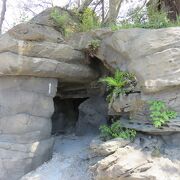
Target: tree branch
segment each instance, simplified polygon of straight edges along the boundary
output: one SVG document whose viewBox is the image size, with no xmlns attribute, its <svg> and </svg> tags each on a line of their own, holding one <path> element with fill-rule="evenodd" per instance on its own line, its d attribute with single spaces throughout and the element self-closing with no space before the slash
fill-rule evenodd
<svg viewBox="0 0 180 180">
<path fill-rule="evenodd" d="M 6 6 L 7 0 L 2 0 L 3 4 L 2 2 L 2 8 L 0 20 L 0 34 L 2 34 L 2 27 L 5 17 L 6 10 Z"/>
</svg>

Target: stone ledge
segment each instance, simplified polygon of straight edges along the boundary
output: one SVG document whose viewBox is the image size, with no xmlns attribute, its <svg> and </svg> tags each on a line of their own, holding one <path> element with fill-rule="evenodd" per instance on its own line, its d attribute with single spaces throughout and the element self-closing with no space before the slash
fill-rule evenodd
<svg viewBox="0 0 180 180">
<path fill-rule="evenodd" d="M 180 117 L 177 118 L 172 120 L 168 123 L 167 124 L 167 125 L 160 128 L 156 128 L 152 125 L 150 121 L 131 120 L 123 119 L 120 120 L 121 126 L 128 128 L 133 129 L 137 131 L 144 132 L 149 134 L 158 135 L 166 135 L 174 133 L 180 132 Z"/>
</svg>

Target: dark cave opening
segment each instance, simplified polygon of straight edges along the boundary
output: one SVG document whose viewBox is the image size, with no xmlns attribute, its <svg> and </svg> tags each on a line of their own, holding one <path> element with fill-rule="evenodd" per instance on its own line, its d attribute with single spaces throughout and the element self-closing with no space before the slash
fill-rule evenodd
<svg viewBox="0 0 180 180">
<path fill-rule="evenodd" d="M 54 99 L 54 112 L 51 119 L 52 119 L 52 134 L 55 135 L 62 134 L 71 133 L 75 132 L 76 123 L 77 123 L 79 115 L 79 111 L 78 109 L 79 105 L 87 99 L 88 98 L 71 98 L 63 99 L 60 97 L 56 96 Z"/>
<path fill-rule="evenodd" d="M 58 83 L 57 93 L 54 99 L 54 112 L 52 116 L 52 135 L 65 134 L 74 133 L 78 135 L 86 134 L 88 131 L 93 133 L 98 132 L 100 124 L 106 122 L 107 117 L 107 109 L 105 100 L 105 86 L 99 82 L 99 78 L 104 76 L 110 73 L 108 69 L 105 66 L 99 59 L 95 57 L 91 57 L 88 63 L 90 67 L 99 72 L 99 77 L 91 82 L 83 83 L 61 82 Z M 79 106 L 82 105 L 79 110 Z"/>
</svg>

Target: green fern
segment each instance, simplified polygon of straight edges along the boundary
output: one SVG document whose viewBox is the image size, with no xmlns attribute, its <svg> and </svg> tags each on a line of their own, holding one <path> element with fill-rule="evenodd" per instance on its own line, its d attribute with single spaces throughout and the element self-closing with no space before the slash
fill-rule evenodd
<svg viewBox="0 0 180 180">
<path fill-rule="evenodd" d="M 136 131 L 131 129 L 121 127 L 121 125 L 119 121 L 114 122 L 111 126 L 104 125 L 100 126 L 101 137 L 105 140 L 108 140 L 114 138 L 120 138 L 133 140 L 134 139 L 136 135 Z"/>
<path fill-rule="evenodd" d="M 115 99 L 121 95 L 119 94 L 126 94 L 133 90 L 136 85 L 136 80 L 134 74 L 122 71 L 121 71 L 117 69 L 114 75 L 114 77 L 110 77 L 110 76 L 103 78 L 100 79 L 100 82 L 105 83 L 107 86 L 109 92 L 109 96 L 108 94 L 107 99 L 111 106 Z"/>
<path fill-rule="evenodd" d="M 149 107 L 150 111 L 150 115 L 153 125 L 157 128 L 159 128 L 166 124 L 168 121 L 177 117 L 177 112 L 171 110 L 167 108 L 166 104 L 164 103 L 166 102 L 160 101 L 151 101 L 149 102 L 150 108 Z"/>
</svg>

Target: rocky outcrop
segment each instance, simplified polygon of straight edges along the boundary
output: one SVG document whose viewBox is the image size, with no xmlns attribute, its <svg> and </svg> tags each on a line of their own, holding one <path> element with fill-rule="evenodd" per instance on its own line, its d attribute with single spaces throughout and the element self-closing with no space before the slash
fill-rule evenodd
<svg viewBox="0 0 180 180">
<path fill-rule="evenodd" d="M 17 180 L 25 174 L 34 169 L 46 161 L 49 160 L 52 154 L 53 143 L 53 139 L 51 136 L 51 117 L 54 111 L 54 105 L 53 98 L 56 94 L 58 84 L 67 83 L 71 84 L 76 83 L 81 85 L 88 84 L 97 79 L 100 74 L 89 65 L 86 64 L 84 53 L 65 43 L 64 37 L 57 25 L 53 23 L 51 16 L 52 9 L 48 9 L 28 22 L 16 26 L 0 37 L 0 180 Z"/>
<path fill-rule="evenodd" d="M 84 135 L 90 133 L 95 133 L 99 132 L 99 126 L 103 124 L 106 124 L 107 120 L 107 105 L 104 98 L 99 96 L 100 97 L 96 96 L 88 99 L 79 105 L 79 115 L 78 120 L 76 126 L 76 134 L 79 135 Z"/>
<path fill-rule="evenodd" d="M 62 82 L 88 83 L 98 78 L 99 75 L 97 71 L 96 71 L 88 65 L 86 63 L 84 52 L 77 50 L 72 46 L 67 44 L 61 32 L 57 30 L 57 26 L 54 22 L 51 16 L 52 8 L 50 8 L 38 15 L 28 22 L 20 24 L 14 27 L 5 34 L 0 37 L 0 59 L 2 59 L 0 62 L 0 72 L 1 76 L 10 75 L 24 75 L 40 77 L 49 77 L 58 78 Z M 66 13 L 68 12 L 58 8 L 56 9 L 61 13 Z M 71 17 L 69 14 L 69 19 Z"/>
<path fill-rule="evenodd" d="M 136 29 L 120 30 L 112 34 L 108 33 L 102 38 L 101 45 L 95 56 L 100 59 L 109 70 L 113 72 L 117 68 L 134 73 L 137 80 L 137 85 L 133 93 L 123 97 L 121 96 L 116 99 L 112 105 L 110 111 L 109 110 L 110 115 L 118 115 L 122 116 L 125 114 L 129 114 L 129 118 L 134 119 L 134 123 L 127 121 L 123 121 L 123 125 L 126 122 L 133 128 L 140 130 L 149 132 L 154 131 L 149 125 L 150 122 L 148 102 L 151 100 L 160 100 L 165 102 L 168 107 L 179 113 L 180 111 L 179 107 L 180 102 L 179 95 L 179 90 L 180 84 L 179 75 L 180 39 L 180 28 L 178 27 L 154 30 L 142 29 Z M 158 131 L 164 132 L 163 131 L 167 132 L 178 131 L 180 123 L 179 118 L 170 123 L 164 128 Z M 103 34 L 99 33 L 99 40 Z M 139 124 L 139 128 L 137 128 L 137 124 Z M 97 34 L 95 38 L 98 38 Z"/>
<path fill-rule="evenodd" d="M 129 142 L 131 141 L 120 138 L 117 138 L 104 142 L 98 137 L 95 139 L 93 139 L 90 145 L 90 147 L 92 154 L 100 156 L 106 156 L 112 154 L 118 149 L 124 147 L 129 144 L 131 143 Z"/>
<path fill-rule="evenodd" d="M 125 69 L 131 72 L 135 73 L 136 77 L 137 77 L 139 86 L 145 94 L 146 93 L 157 92 L 171 87 L 179 85 L 178 73 L 179 65 L 178 57 L 179 57 L 180 52 L 179 48 L 180 40 L 179 34 L 180 30 L 179 26 L 174 28 L 170 28 L 154 30 L 141 29 L 137 29 L 121 30 L 113 33 L 113 35 L 103 39 L 101 47 L 97 55 L 106 64 L 114 69 L 118 67 L 121 69 Z"/>
<path fill-rule="evenodd" d="M 56 95 L 57 81 L 58 80 L 49 78 L 43 79 L 44 78 L 24 77 L 12 77 L 1 77 L 0 80 L 0 148 L 0 180 L 18 179 L 26 173 L 34 169 L 40 165 L 45 161 L 50 160 L 52 153 L 52 149 L 54 141 L 51 135 L 51 116 L 54 110 L 53 101 L 53 97 Z"/>
<path fill-rule="evenodd" d="M 102 148 L 96 148 L 96 151 L 94 151 L 93 145 L 90 146 L 93 153 L 96 152 L 96 156 L 104 156 L 104 152 L 109 152 L 109 146 L 102 145 L 105 144 L 111 144 L 110 149 L 114 149 L 116 151 L 108 156 L 101 160 L 91 167 L 91 169 L 94 175 L 94 180 L 126 180 L 124 179 L 133 180 L 141 179 L 146 180 L 153 180 L 151 179 L 160 180 L 164 179 L 173 180 L 178 180 L 180 175 L 179 166 L 180 168 L 180 157 L 178 151 L 180 150 L 177 147 L 173 149 L 164 145 L 162 139 L 155 137 L 147 137 L 142 135 L 137 138 L 135 142 L 124 146 L 120 146 L 117 149 L 117 144 L 121 144 L 120 139 L 116 139 L 108 141 L 104 143 L 99 144 L 99 147 L 103 147 L 104 150 L 102 152 Z M 122 144 L 124 144 L 124 140 L 122 140 Z"/>
<path fill-rule="evenodd" d="M 179 73 L 180 65 L 179 61 L 180 53 L 180 28 L 178 27 L 154 30 L 136 29 L 121 30 L 116 32 L 106 29 L 93 30 L 87 33 L 77 33 L 67 39 L 63 35 L 65 29 L 53 21 L 51 15 L 52 9 L 48 9 L 28 22 L 16 26 L 0 37 L 0 170 L 0 180 L 19 179 L 21 176 L 35 168 L 50 158 L 53 144 L 53 138 L 51 138 L 51 116 L 54 110 L 53 101 L 58 86 L 58 96 L 61 98 L 90 98 L 84 101 L 79 107 L 79 116 L 76 128 L 76 133 L 80 135 L 90 132 L 98 132 L 98 126 L 106 122 L 107 114 L 107 105 L 104 98 L 100 97 L 103 93 L 97 84 L 97 80 L 101 74 L 105 74 L 100 66 L 106 67 L 108 72 L 113 72 L 117 68 L 134 73 L 137 79 L 137 85 L 133 92 L 125 96 L 118 97 L 113 103 L 109 112 L 110 115 L 116 115 L 127 118 L 122 121 L 122 126 L 151 134 L 161 135 L 164 141 L 169 142 L 169 134 L 173 139 L 170 144 L 177 146 L 178 143 L 180 122 L 179 117 L 167 124 L 167 126 L 160 129 L 155 129 L 150 123 L 149 118 L 148 101 L 153 100 L 162 100 L 171 108 L 179 113 L 180 111 L 180 97 L 179 92 L 180 84 Z M 101 161 L 94 166 L 94 170 L 96 179 L 122 179 L 127 177 L 131 179 L 159 179 L 151 173 L 155 170 L 151 167 L 159 167 L 159 162 L 167 163 L 168 159 L 159 159 L 155 161 L 150 157 L 149 152 L 141 151 L 137 148 L 144 148 L 136 144 L 132 146 L 126 146 L 126 142 L 120 143 L 115 141 L 101 145 L 97 142 L 92 146 L 95 152 L 99 151 L 105 155 L 113 154 Z M 87 60 L 87 55 L 84 51 L 92 39 L 97 39 L 101 41 L 100 46 L 95 54 Z M 67 11 L 63 10 L 59 8 L 60 13 L 66 14 L 70 20 L 68 23 L 68 27 L 74 26 L 76 32 L 79 21 Z M 175 173 L 178 168 L 176 163 L 169 164 Z M 61 125 L 61 120 L 65 119 L 62 115 L 60 121 L 56 123 Z M 158 172 L 161 174 L 166 173 L 163 169 Z M 133 122 L 127 119 L 130 118 L 134 120 Z M 93 90 L 98 92 L 92 93 Z"/>
</svg>

